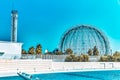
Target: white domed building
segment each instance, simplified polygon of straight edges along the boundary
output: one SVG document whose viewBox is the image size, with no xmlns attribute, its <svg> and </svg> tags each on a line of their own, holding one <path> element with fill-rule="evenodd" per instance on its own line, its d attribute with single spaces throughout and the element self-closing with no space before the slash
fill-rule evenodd
<svg viewBox="0 0 120 80">
<path fill-rule="evenodd" d="M 89 49 L 93 49 L 95 45 L 97 47 L 100 55 L 109 54 L 111 54 L 109 41 L 106 35 L 101 31 L 94 27 L 86 25 L 79 25 L 81 26 L 77 26 L 70 29 L 65 32 L 62 37 L 60 43 L 59 48 L 62 52 L 66 52 L 64 51 L 69 48 L 72 49 L 74 54 L 87 54 L 87 53 Z"/>
</svg>

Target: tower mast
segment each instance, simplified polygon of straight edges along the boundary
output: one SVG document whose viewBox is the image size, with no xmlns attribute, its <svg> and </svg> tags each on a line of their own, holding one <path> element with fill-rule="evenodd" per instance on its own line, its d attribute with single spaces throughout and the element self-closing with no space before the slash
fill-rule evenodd
<svg viewBox="0 0 120 80">
<path fill-rule="evenodd" d="M 18 18 L 18 11 L 16 10 L 12 10 L 11 13 L 11 18 L 12 16 L 11 23 L 11 28 L 12 26 L 11 35 L 11 42 L 17 42 L 17 30 Z"/>
</svg>

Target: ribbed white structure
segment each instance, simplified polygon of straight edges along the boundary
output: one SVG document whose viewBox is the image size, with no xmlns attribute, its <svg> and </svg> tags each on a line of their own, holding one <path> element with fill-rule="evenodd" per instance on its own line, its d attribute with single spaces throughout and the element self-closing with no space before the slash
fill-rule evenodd
<svg viewBox="0 0 120 80">
<path fill-rule="evenodd" d="M 68 48 L 72 49 L 74 54 L 87 54 L 87 53 L 89 49 L 94 50 L 92 49 L 96 46 L 98 50 L 100 55 L 109 54 L 111 54 L 110 50 L 110 46 L 109 41 L 106 35 L 100 30 L 94 27 L 87 25 L 77 25 L 79 26 L 73 27 L 71 28 L 64 33 L 62 37 L 60 42 L 59 49 L 63 52 L 65 52 Z"/>
</svg>

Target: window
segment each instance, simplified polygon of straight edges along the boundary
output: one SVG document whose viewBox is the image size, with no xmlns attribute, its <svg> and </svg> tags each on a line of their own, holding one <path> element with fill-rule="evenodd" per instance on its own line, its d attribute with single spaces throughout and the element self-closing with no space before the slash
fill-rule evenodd
<svg viewBox="0 0 120 80">
<path fill-rule="evenodd" d="M 5 52 L 0 52 L 0 56 L 2 56 L 4 53 Z"/>
</svg>

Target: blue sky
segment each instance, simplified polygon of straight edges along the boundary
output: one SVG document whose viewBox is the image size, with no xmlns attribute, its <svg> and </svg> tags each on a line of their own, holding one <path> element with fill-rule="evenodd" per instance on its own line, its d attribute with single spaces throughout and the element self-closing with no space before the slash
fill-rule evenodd
<svg viewBox="0 0 120 80">
<path fill-rule="evenodd" d="M 13 9 L 17 9 L 19 14 L 18 23 L 18 42 L 22 42 L 24 43 L 23 48 L 27 50 L 30 46 L 34 46 L 39 43 L 41 43 L 43 47 L 43 49 L 47 49 L 46 48 L 51 51 L 55 48 L 57 48 L 61 37 L 62 35 L 65 31 L 73 26 L 75 26 L 81 24 L 86 24 L 90 25 L 95 26 L 100 29 L 108 36 L 110 42 L 111 48 L 114 50 L 112 51 L 118 50 L 120 51 L 119 46 L 120 48 L 120 0 L 0 0 L 0 40 L 3 41 L 10 41 L 11 23 L 11 10 Z"/>
</svg>

